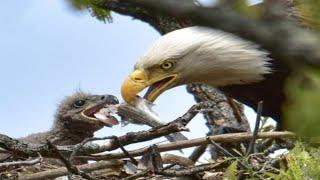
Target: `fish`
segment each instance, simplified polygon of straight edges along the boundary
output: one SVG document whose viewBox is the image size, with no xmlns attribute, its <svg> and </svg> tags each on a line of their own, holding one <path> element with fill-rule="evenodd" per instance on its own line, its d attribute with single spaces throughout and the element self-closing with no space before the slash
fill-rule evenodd
<svg viewBox="0 0 320 180">
<path fill-rule="evenodd" d="M 109 105 L 105 105 L 105 107 L 101 108 L 99 111 L 94 114 L 94 117 L 100 121 L 106 126 L 111 127 L 114 125 L 118 125 L 119 124 L 118 120 L 112 115 L 117 113 L 117 109 L 118 105 L 107 104 Z"/>
<path fill-rule="evenodd" d="M 138 96 L 136 96 L 136 97 L 132 104 L 130 105 L 126 103 L 122 103 L 118 108 L 118 113 L 122 118 L 121 122 L 124 126 L 125 125 L 129 123 L 144 125 L 147 125 L 153 128 L 159 127 L 160 126 L 164 126 L 166 123 L 163 122 L 156 112 L 152 110 L 153 104 L 147 100 Z M 187 136 L 186 138 L 182 133 L 177 132 L 166 136 L 167 139 L 171 142 L 173 142 L 183 140 L 187 140 Z"/>
</svg>

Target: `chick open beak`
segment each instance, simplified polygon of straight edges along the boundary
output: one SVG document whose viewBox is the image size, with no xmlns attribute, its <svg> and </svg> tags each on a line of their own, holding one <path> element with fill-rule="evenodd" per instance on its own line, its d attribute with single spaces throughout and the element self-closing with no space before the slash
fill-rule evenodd
<svg viewBox="0 0 320 180">
<path fill-rule="evenodd" d="M 148 90 L 144 97 L 146 99 L 151 102 L 152 102 L 163 92 L 168 89 L 172 87 L 177 77 L 177 74 L 165 75 L 160 75 L 157 77 L 148 77 L 143 71 L 139 70 L 136 70 L 130 74 L 123 84 L 121 90 L 121 94 L 123 98 L 127 103 L 131 104 L 133 103 L 135 98 L 139 92 L 148 87 L 150 88 Z"/>
</svg>

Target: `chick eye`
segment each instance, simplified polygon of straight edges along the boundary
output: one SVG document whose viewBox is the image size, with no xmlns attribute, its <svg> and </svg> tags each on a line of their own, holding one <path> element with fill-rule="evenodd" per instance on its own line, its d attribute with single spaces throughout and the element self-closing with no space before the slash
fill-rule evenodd
<svg viewBox="0 0 320 180">
<path fill-rule="evenodd" d="M 166 70 L 170 69 L 174 67 L 174 63 L 170 61 L 167 61 L 163 63 L 162 62 L 161 67 L 162 69 Z"/>
<path fill-rule="evenodd" d="M 78 100 L 74 103 L 74 107 L 78 108 L 83 106 L 85 104 L 85 100 Z"/>
</svg>

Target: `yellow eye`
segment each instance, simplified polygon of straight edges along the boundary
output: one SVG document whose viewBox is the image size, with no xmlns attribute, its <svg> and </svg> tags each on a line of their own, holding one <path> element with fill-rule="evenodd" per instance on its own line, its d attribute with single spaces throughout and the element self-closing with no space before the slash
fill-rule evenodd
<svg viewBox="0 0 320 180">
<path fill-rule="evenodd" d="M 162 69 L 166 70 L 170 69 L 174 67 L 174 62 L 170 61 L 166 61 L 162 63 L 161 66 Z"/>
</svg>

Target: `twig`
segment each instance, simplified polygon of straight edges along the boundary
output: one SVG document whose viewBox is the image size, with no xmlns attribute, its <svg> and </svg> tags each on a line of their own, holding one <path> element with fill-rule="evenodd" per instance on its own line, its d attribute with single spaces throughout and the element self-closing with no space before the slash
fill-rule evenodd
<svg viewBox="0 0 320 180">
<path fill-rule="evenodd" d="M 147 176 L 149 173 L 150 172 L 146 170 L 141 172 L 140 172 L 132 175 L 125 178 L 122 179 L 124 180 L 133 180 L 138 178 Z"/>
<path fill-rule="evenodd" d="M 198 161 L 198 160 L 205 152 L 207 148 L 207 145 L 203 145 L 196 147 L 192 153 L 189 157 L 189 159 L 193 161 L 194 163 Z"/>
<path fill-rule="evenodd" d="M 224 148 L 222 147 L 218 144 L 209 138 L 206 139 L 211 143 L 209 144 L 211 144 L 215 146 L 215 147 L 225 155 L 229 157 L 236 158 L 234 159 L 238 158 L 236 157 Z M 240 161 L 238 162 L 241 167 L 247 169 L 249 169 L 249 167 L 248 167 L 241 162 Z"/>
<path fill-rule="evenodd" d="M 224 154 L 230 157 L 235 158 L 236 158 L 236 157 L 225 149 L 215 142 L 209 138 L 208 137 L 208 141 L 212 144 L 220 151 Z M 243 169 L 250 170 L 251 170 L 253 169 L 249 167 L 244 164 L 240 161 L 238 161 L 239 167 Z M 255 174 L 254 175 L 260 179 L 263 179 L 263 177 L 259 176 L 261 175 Z M 241 176 L 241 173 L 239 174 L 240 176 L 237 177 L 240 177 Z"/>
<path fill-rule="evenodd" d="M 247 156 L 252 153 L 253 153 L 253 152 L 255 148 L 255 143 L 257 136 L 257 135 L 259 131 L 260 123 L 262 114 L 263 106 L 263 101 L 259 101 L 258 104 L 257 109 L 257 113 L 255 125 L 252 138 L 249 145 L 248 150 L 246 154 L 246 156 Z"/>
<path fill-rule="evenodd" d="M 119 147 L 126 156 L 130 159 L 133 164 L 138 165 L 138 164 L 137 160 L 133 158 L 123 146 L 120 141 L 119 141 L 117 137 L 114 137 L 114 138 L 117 142 L 118 144 L 119 142 Z"/>
<path fill-rule="evenodd" d="M 1 156 L 0 163 L 2 162 L 5 162 L 9 160 L 9 159 L 13 157 L 13 156 L 14 155 L 5 153 L 4 153 L 2 158 Z M 2 154 L 1 153 L 1 155 L 2 155 Z"/>
<path fill-rule="evenodd" d="M 165 154 L 162 156 L 162 160 L 164 164 L 173 164 L 182 166 L 186 167 L 190 166 L 194 164 L 193 161 L 185 157 L 180 156 L 172 154 Z"/>
<path fill-rule="evenodd" d="M 40 172 L 31 174 L 23 174 L 17 179 L 22 180 L 29 180 L 48 179 L 54 179 L 54 178 L 67 175 L 69 173 L 67 169 L 65 167 L 61 167 L 63 168 L 54 169 Z M 112 168 L 119 167 L 123 166 L 124 162 L 119 160 L 114 160 L 112 161 L 101 161 L 83 165 L 77 166 L 77 168 L 81 171 L 88 173 L 96 170 Z"/>
<path fill-rule="evenodd" d="M 94 180 L 94 178 L 93 178 L 89 175 L 84 172 L 79 170 L 77 167 L 72 165 L 72 163 L 61 154 L 55 145 L 52 144 L 50 140 L 47 140 L 47 143 L 49 147 L 52 151 L 53 153 L 57 154 L 57 155 L 64 164 L 69 172 L 76 175 L 79 175 L 84 178 L 90 180 Z"/>
<path fill-rule="evenodd" d="M 153 145 L 149 147 L 147 152 L 143 155 L 139 161 L 138 169 L 146 170 L 151 173 L 154 174 L 155 171 L 159 171 L 158 170 L 163 168 L 163 164 L 161 156 L 157 148 L 157 145 Z"/>
<path fill-rule="evenodd" d="M 49 152 L 46 144 L 39 144 L 41 145 L 31 144 L 25 143 L 19 140 L 15 139 L 3 134 L 0 134 L 0 147 L 10 152 L 15 155 L 27 158 L 31 156 L 32 157 L 36 157 L 39 155 L 36 153 L 40 153 L 43 156 Z"/>
<path fill-rule="evenodd" d="M 209 138 L 207 136 L 207 139 L 210 143 L 211 144 L 213 145 L 220 151 L 225 155 L 229 157 L 236 158 L 238 157 L 236 157 L 224 148 L 222 147 L 218 144 Z M 239 163 L 242 168 L 249 169 L 249 167 L 248 167 L 241 162 L 239 162 Z"/>
<path fill-rule="evenodd" d="M 134 124 L 144 124 L 154 128 L 165 125 L 165 123 L 163 123 L 163 121 L 156 119 L 143 111 L 127 104 L 121 104 L 118 108 L 118 114 L 123 117 L 128 118 L 132 120 Z M 182 140 L 187 140 L 187 137 L 186 137 L 182 134 L 178 132 L 166 136 L 167 139 L 171 142 Z"/>
<path fill-rule="evenodd" d="M 256 147 L 258 151 L 259 152 L 263 152 L 267 153 L 269 148 L 273 145 L 274 139 L 268 139 L 264 141 Z M 267 155 L 269 154 L 264 154 Z"/>
<path fill-rule="evenodd" d="M 170 169 L 176 165 L 178 165 L 174 163 L 169 165 L 168 165 L 162 168 L 164 169 L 161 170 L 165 170 Z"/>
<path fill-rule="evenodd" d="M 204 101 L 206 102 L 200 102 L 194 105 L 189 109 L 187 113 L 186 113 L 181 117 L 180 117 L 173 121 L 174 122 L 183 122 L 183 124 L 187 125 L 199 112 L 204 111 L 208 109 L 209 109 L 214 106 L 213 102 L 209 101 Z"/>
<path fill-rule="evenodd" d="M 124 146 L 135 143 L 147 141 L 157 138 L 162 137 L 171 133 L 189 130 L 185 127 L 186 123 L 183 122 L 184 118 L 181 119 L 183 120 L 173 122 L 161 127 L 154 128 L 150 130 L 146 131 L 134 132 L 130 132 L 125 135 L 121 136 L 118 137 L 117 140 L 112 140 L 107 144 L 101 146 L 100 152 L 114 150 L 120 147 L 120 143 L 123 147 Z"/>
<path fill-rule="evenodd" d="M 175 177 L 182 176 L 193 175 L 200 172 L 211 170 L 215 168 L 222 167 L 220 166 L 225 166 L 227 163 L 227 159 L 226 161 L 215 163 L 206 164 L 192 167 L 170 170 L 172 169 L 166 170 L 165 170 L 157 172 L 157 174 L 167 176 Z"/>
<path fill-rule="evenodd" d="M 209 136 L 207 136 L 207 140 L 209 143 L 213 145 L 220 151 L 225 155 L 229 157 L 236 158 L 236 157 L 227 150 L 215 142 L 211 139 L 210 140 Z"/>
<path fill-rule="evenodd" d="M 242 117 L 244 116 L 242 115 L 238 105 L 236 103 L 232 98 L 228 97 L 227 98 L 228 104 L 229 104 L 233 111 L 233 113 L 235 117 L 239 123 L 244 121 Z"/>
<path fill-rule="evenodd" d="M 158 145 L 158 148 L 159 152 L 162 152 L 174 150 L 186 148 L 203 145 L 206 145 L 210 142 L 208 142 L 206 137 L 201 138 L 191 139 L 189 140 L 181 141 Z M 231 143 L 240 142 L 244 141 L 249 140 L 252 138 L 252 133 L 228 133 L 230 134 L 225 134 L 209 136 L 207 137 L 216 142 L 223 143 Z M 125 154 L 121 153 L 109 153 L 111 154 L 101 155 L 81 156 L 75 157 L 79 159 L 92 160 L 101 160 L 118 159 L 127 157 Z M 257 138 L 266 139 L 266 138 L 270 138 L 274 139 L 290 137 L 291 138 L 295 137 L 295 134 L 291 132 L 261 132 L 263 133 L 258 133 Z M 136 150 L 130 151 L 128 152 L 132 157 L 141 156 L 149 149 L 147 148 L 141 148 Z"/>
<path fill-rule="evenodd" d="M 43 159 L 40 153 L 39 152 L 39 157 L 35 159 L 31 160 L 20 161 L 8 162 L 0 163 L 0 169 L 2 168 L 6 168 L 14 166 L 31 166 L 42 162 Z"/>
<path fill-rule="evenodd" d="M 83 147 L 83 146 L 89 142 L 101 140 L 111 139 L 115 137 L 116 136 L 109 136 L 100 138 L 97 137 L 87 138 L 83 140 L 80 144 L 77 144 L 74 149 L 69 158 L 69 161 L 72 162 L 73 162 L 74 158 Z"/>
<path fill-rule="evenodd" d="M 10 152 L 4 149 L 0 148 L 0 153 L 3 154 L 1 153 L 7 154 L 5 153 L 10 153 Z"/>
</svg>

